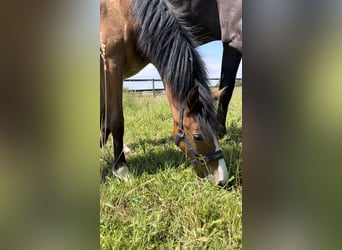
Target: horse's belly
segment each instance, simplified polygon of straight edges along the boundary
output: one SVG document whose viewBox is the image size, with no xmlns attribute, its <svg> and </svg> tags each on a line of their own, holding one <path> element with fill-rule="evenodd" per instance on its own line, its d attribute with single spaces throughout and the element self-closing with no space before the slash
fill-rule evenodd
<svg viewBox="0 0 342 250">
<path fill-rule="evenodd" d="M 124 68 L 124 79 L 132 76 L 140 72 L 140 71 L 149 63 L 140 59 L 139 58 L 137 62 L 135 62 L 126 64 Z"/>
</svg>

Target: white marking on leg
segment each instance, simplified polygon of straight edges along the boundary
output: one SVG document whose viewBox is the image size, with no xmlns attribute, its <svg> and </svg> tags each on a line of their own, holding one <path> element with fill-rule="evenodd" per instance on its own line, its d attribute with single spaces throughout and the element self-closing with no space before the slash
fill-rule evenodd
<svg viewBox="0 0 342 250">
<path fill-rule="evenodd" d="M 124 144 L 123 147 L 124 154 L 125 153 L 127 154 L 131 152 L 131 149 Z"/>
</svg>

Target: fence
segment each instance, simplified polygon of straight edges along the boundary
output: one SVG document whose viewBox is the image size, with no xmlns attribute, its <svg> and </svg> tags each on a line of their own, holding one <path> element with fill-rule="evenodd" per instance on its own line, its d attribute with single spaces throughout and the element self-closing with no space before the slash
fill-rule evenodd
<svg viewBox="0 0 342 250">
<path fill-rule="evenodd" d="M 161 79 L 125 79 L 124 82 L 124 87 L 128 92 L 135 93 L 142 93 L 142 94 L 146 93 L 150 94 L 151 92 L 155 97 L 157 93 L 164 93 L 165 90 Z M 214 88 L 219 86 L 220 80 L 220 78 L 209 78 L 210 86 L 210 88 Z M 242 78 L 236 78 L 236 83 L 235 81 L 236 86 L 241 86 L 242 84 Z"/>
</svg>

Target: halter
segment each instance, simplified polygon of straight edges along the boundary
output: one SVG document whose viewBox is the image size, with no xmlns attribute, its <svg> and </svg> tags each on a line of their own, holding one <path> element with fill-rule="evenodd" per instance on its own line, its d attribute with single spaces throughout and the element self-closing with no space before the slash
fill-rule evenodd
<svg viewBox="0 0 342 250">
<path fill-rule="evenodd" d="M 218 150 L 214 152 L 206 154 L 199 154 L 193 147 L 190 142 L 187 138 L 185 134 L 185 132 L 183 128 L 183 119 L 185 107 L 185 103 L 183 103 L 181 107 L 180 113 L 180 117 L 178 125 L 177 135 L 175 141 L 175 145 L 176 143 L 177 147 L 182 139 L 187 146 L 187 149 L 193 154 L 194 158 L 195 159 L 191 161 L 192 164 L 197 165 L 199 164 L 206 165 L 207 162 L 212 162 L 210 161 L 218 160 L 224 158 L 224 156 L 222 150 Z"/>
</svg>

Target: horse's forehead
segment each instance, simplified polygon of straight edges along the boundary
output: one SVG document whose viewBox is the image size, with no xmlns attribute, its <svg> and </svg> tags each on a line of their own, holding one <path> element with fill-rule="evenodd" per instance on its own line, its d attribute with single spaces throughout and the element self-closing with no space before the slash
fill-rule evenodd
<svg viewBox="0 0 342 250">
<path fill-rule="evenodd" d="M 191 129 L 194 133 L 195 132 L 199 133 L 200 131 L 200 127 L 198 123 L 197 122 L 193 122 L 191 125 Z"/>
<path fill-rule="evenodd" d="M 189 130 L 196 132 L 196 131 L 199 132 L 200 130 L 200 126 L 198 121 L 193 117 L 186 117 L 188 118 L 184 119 L 185 126 L 188 127 Z"/>
</svg>

